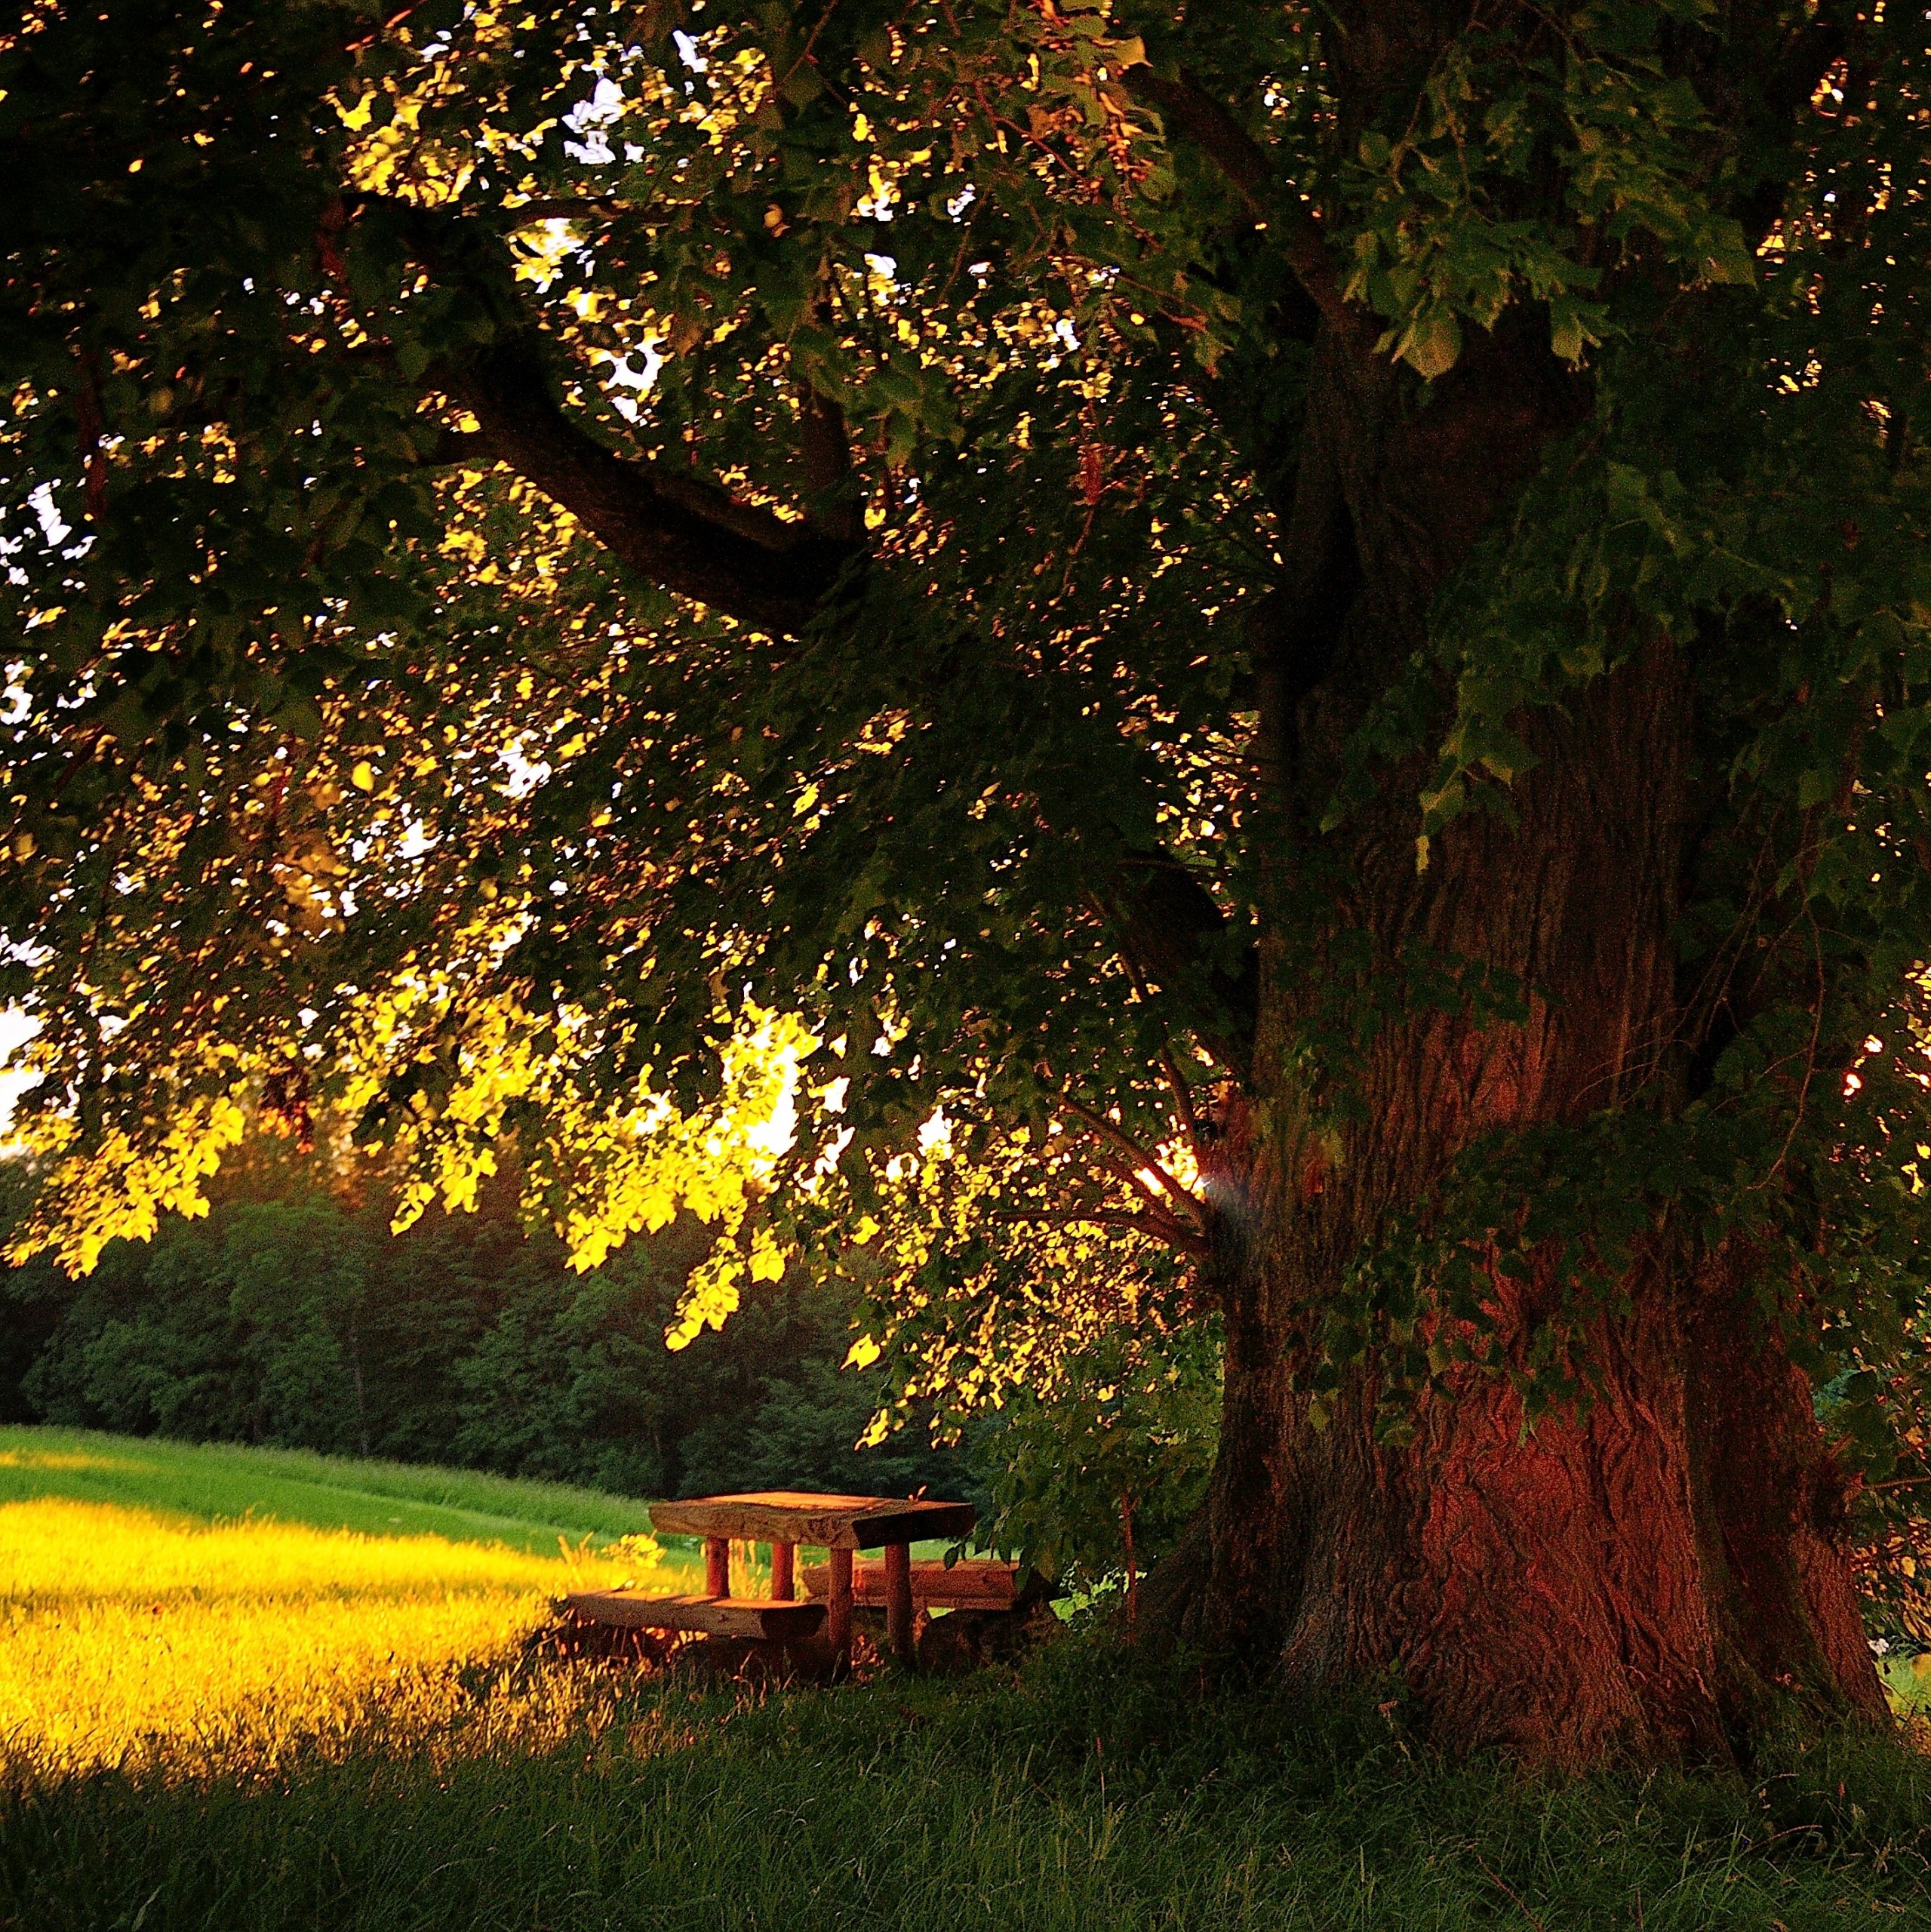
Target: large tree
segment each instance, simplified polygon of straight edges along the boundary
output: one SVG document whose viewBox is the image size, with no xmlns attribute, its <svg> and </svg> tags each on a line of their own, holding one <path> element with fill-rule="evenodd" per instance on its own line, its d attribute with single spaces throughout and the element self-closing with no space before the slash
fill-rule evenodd
<svg viewBox="0 0 1931 1932">
<path fill-rule="evenodd" d="M 1078 0 L 402 5 L 38 0 L 3 45 L 6 565 L 14 611 L 0 909 L 15 993 L 42 1021 L 39 1138 L 59 1152 L 39 1234 L 83 1263 L 106 1235 L 183 1204 L 247 1111 L 296 1127 L 326 1097 L 456 1202 L 514 1133 L 531 1195 L 588 1260 L 681 1200 L 724 1218 L 687 1319 L 718 1319 L 786 1244 L 867 1280 L 906 1389 L 980 1400 L 1112 1324 L 1219 1321 L 1225 1349 L 1219 1458 L 1200 1529 L 1142 1614 L 1298 1687 L 1393 1685 L 1437 1739 L 1555 1761 L 1731 1754 L 1791 1703 L 1824 1719 L 1883 1713 L 1843 1551 L 1861 1484 L 1882 1459 L 1923 1278 L 1923 959 L 1931 950 L 1931 570 L 1926 547 L 1926 58 L 1915 9 L 1686 0 L 1178 6 Z M 755 1118 L 801 1063 L 793 1146 Z"/>
</svg>

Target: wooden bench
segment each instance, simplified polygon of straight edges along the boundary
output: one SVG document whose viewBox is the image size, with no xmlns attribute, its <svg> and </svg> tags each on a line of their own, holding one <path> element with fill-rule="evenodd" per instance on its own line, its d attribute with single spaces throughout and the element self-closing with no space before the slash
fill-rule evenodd
<svg viewBox="0 0 1931 1932">
<path fill-rule="evenodd" d="M 576 1593 L 564 1599 L 567 1613 L 581 1621 L 626 1628 L 692 1631 L 717 1636 L 784 1640 L 813 1635 L 823 1624 L 834 1657 L 850 1663 L 855 1551 L 883 1548 L 886 1561 L 864 1568 L 877 1573 L 877 1601 L 886 1611 L 889 1641 L 902 1662 L 913 1663 L 914 1571 L 943 1571 L 943 1564 L 912 1564 L 909 1549 L 915 1539 L 964 1537 L 974 1527 L 975 1513 L 970 1504 L 933 1500 L 832 1496 L 801 1492 L 761 1492 L 653 1505 L 652 1525 L 658 1533 L 695 1534 L 704 1539 L 706 1588 L 702 1594 L 656 1597 L 629 1589 Z M 734 1598 L 730 1589 L 730 1542 L 733 1538 L 769 1543 L 771 1552 L 771 1595 L 767 1598 Z M 795 1601 L 795 1551 L 800 1543 L 828 1550 L 822 1602 Z M 1011 1607 L 1010 1589 L 1004 1603 L 985 1607 Z M 998 1583 L 988 1580 L 982 1587 L 996 1593 Z M 927 1591 L 927 1602 L 947 1601 Z"/>
<path fill-rule="evenodd" d="M 967 1558 L 948 1567 L 942 1561 L 916 1561 L 909 1565 L 912 1598 L 915 1607 L 1011 1611 L 1018 1603 L 1019 1566 L 1014 1563 Z M 851 1586 L 853 1604 L 863 1608 L 887 1607 L 888 1577 L 884 1562 L 859 1562 L 853 1564 Z M 807 1565 L 801 1576 L 808 1598 L 815 1601 L 828 1596 L 830 1584 L 829 1565 Z"/>
</svg>

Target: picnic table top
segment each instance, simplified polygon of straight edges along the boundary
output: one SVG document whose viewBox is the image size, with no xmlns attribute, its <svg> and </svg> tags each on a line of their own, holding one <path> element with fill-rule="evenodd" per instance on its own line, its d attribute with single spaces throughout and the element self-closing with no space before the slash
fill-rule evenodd
<svg viewBox="0 0 1931 1932">
<path fill-rule="evenodd" d="M 872 1549 L 921 1539 L 964 1537 L 976 1525 L 976 1510 L 970 1503 L 930 1500 L 833 1495 L 794 1491 L 770 1491 L 698 1498 L 651 1505 L 653 1528 L 660 1533 L 690 1534 L 854 1549 Z"/>
</svg>

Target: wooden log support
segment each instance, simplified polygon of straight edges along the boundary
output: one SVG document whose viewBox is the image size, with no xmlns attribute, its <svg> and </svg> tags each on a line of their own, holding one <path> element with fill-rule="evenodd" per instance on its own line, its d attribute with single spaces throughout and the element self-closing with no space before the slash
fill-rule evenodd
<svg viewBox="0 0 1931 1932">
<path fill-rule="evenodd" d="M 704 1540 L 706 1595 L 722 1598 L 730 1597 L 729 1538 L 721 1536 L 707 1536 Z"/>
<path fill-rule="evenodd" d="M 795 1575 L 795 1544 L 786 1542 L 773 1542 L 771 1546 L 770 1582 L 770 1595 L 775 1600 L 791 1601 L 796 1596 Z"/>
<path fill-rule="evenodd" d="M 826 1632 L 835 1663 L 849 1668 L 852 1649 L 853 1619 L 852 1578 L 853 1554 L 850 1549 L 833 1547 L 829 1550 L 829 1574 L 826 1599 Z"/>
<path fill-rule="evenodd" d="M 660 1597 L 638 1591 L 619 1590 L 576 1593 L 564 1599 L 567 1614 L 581 1621 L 620 1628 L 689 1631 L 710 1635 L 772 1641 L 795 1640 L 810 1637 L 826 1618 L 826 1607 L 818 1604 L 703 1595 Z"/>
<path fill-rule="evenodd" d="M 914 1613 L 909 1544 L 896 1543 L 887 1545 L 884 1551 L 887 1638 L 900 1664 L 909 1669 L 915 1667 L 916 1660 L 913 1635 Z"/>
</svg>

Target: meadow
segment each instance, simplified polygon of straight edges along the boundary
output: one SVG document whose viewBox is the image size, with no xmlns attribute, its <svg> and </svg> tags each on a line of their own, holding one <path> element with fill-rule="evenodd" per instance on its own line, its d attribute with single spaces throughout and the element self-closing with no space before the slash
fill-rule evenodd
<svg viewBox="0 0 1931 1932">
<path fill-rule="evenodd" d="M 1237 1928 L 1238 1932 L 1471 1932 L 1477 1927 L 1810 1932 L 1931 1922 L 1931 1810 L 1924 1760 L 1905 1739 L 1791 1746 L 1745 1776 L 1632 1776 L 1559 1783 L 1431 1760 L 1390 1713 L 1290 1709 L 1256 1690 L 1209 1690 L 1197 1669 L 1139 1662 L 1096 1631 L 1072 1630 L 1020 1666 L 942 1681 L 887 1673 L 835 1690 L 789 1690 L 565 1658 L 527 1638 L 573 1576 L 640 1573 L 654 1552 L 589 1495 L 569 1527 L 540 1520 L 557 1501 L 424 1485 L 424 1504 L 524 1523 L 529 1542 L 392 1534 L 181 1503 L 219 1466 L 237 1499 L 252 1451 L 203 1451 L 12 1431 L 0 1444 L 0 1926 L 10 1932 L 245 1932 L 750 1928 Z M 355 1464 L 337 1464 L 307 1487 L 376 1497 Z M 262 1479 L 304 1485 L 269 1457 Z M 132 1464 L 155 1457 L 146 1501 Z M 117 1500 L 75 1490 L 113 1479 Z"/>
<path fill-rule="evenodd" d="M 635 1500 L 561 1484 L 515 1480 L 470 1470 L 220 1444 L 196 1444 L 60 1428 L 0 1426 L 0 1503 L 50 1497 L 170 1512 L 211 1522 L 256 1517 L 381 1537 L 426 1534 L 454 1542 L 494 1543 L 547 1556 L 555 1553 L 559 1536 L 595 1546 L 650 1532 L 647 1507 Z"/>
<path fill-rule="evenodd" d="M 630 1580 L 681 1581 L 691 1558 L 654 1543 L 639 1504 L 563 1487 L 278 1452 L 137 1441 L 68 1430 L 0 1429 L 0 1776 L 17 1786 L 109 1767 L 199 1776 L 243 1767 L 258 1776 L 297 1755 L 358 1749 L 372 1724 L 401 1737 L 428 1735 L 463 1703 L 472 1674 L 505 1666 L 565 1589 Z"/>
</svg>

